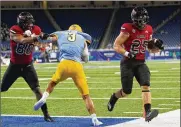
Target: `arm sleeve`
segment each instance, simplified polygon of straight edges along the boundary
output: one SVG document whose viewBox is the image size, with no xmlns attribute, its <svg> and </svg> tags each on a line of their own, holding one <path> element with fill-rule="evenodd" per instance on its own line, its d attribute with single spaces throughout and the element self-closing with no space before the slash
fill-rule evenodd
<svg viewBox="0 0 181 127">
<path fill-rule="evenodd" d="M 85 45 L 82 55 L 82 60 L 87 63 L 89 60 L 89 55 L 88 48 L 86 43 L 84 43 Z"/>
</svg>

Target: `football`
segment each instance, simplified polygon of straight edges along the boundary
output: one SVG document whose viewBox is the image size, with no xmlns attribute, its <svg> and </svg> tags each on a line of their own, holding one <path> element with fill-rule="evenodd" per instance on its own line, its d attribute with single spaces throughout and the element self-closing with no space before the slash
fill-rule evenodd
<svg viewBox="0 0 181 127">
<path fill-rule="evenodd" d="M 154 39 L 153 39 L 149 41 L 148 44 L 148 49 L 150 49 L 151 50 L 156 48 L 154 41 Z"/>
</svg>

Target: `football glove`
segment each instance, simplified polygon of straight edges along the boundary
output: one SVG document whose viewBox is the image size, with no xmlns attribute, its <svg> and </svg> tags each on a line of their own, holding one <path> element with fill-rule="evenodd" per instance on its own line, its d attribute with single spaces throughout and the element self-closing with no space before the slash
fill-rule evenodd
<svg viewBox="0 0 181 127">
<path fill-rule="evenodd" d="M 137 53 L 131 51 L 129 52 L 126 51 L 124 54 L 127 58 L 131 59 L 135 59 L 136 57 L 136 55 Z"/>
<path fill-rule="evenodd" d="M 128 58 L 131 59 L 135 59 L 136 58 L 136 54 L 138 53 L 130 52 L 129 51 Z"/>
<path fill-rule="evenodd" d="M 42 33 L 44 32 L 40 33 L 39 37 L 41 38 L 39 39 L 45 40 L 49 37 L 51 36 L 47 33 Z"/>
</svg>

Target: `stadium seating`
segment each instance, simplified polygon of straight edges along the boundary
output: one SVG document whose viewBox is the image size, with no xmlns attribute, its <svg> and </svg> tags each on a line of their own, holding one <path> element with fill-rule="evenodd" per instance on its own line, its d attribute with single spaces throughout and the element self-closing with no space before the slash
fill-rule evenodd
<svg viewBox="0 0 181 127">
<path fill-rule="evenodd" d="M 168 47 L 175 47 L 179 46 L 181 41 L 180 40 L 180 33 L 179 35 L 180 31 L 180 14 L 178 14 L 178 15 L 164 26 L 157 31 L 153 37 L 162 39 L 163 40 L 165 45 Z"/>
<path fill-rule="evenodd" d="M 43 11 L 44 10 L 2 10 L 1 13 L 2 19 L 0 19 L 10 27 L 15 24 L 16 24 L 17 19 L 17 15 L 21 12 L 23 11 L 27 11 L 31 13 L 33 15 L 37 25 L 41 27 L 42 31 L 50 33 L 54 31 L 55 31 L 55 30 L 47 18 Z"/>
<path fill-rule="evenodd" d="M 84 32 L 89 33 L 93 38 L 93 42 L 89 47 L 89 49 L 97 49 L 103 36 L 110 19 L 113 9 L 52 9 L 51 8 L 50 13 L 53 17 L 59 26 L 64 30 L 68 29 L 68 27 L 72 24 L 78 24 L 83 28 Z M 25 11 L 31 12 L 35 19 L 37 24 L 42 28 L 42 31 L 49 33 L 50 33 L 56 30 L 54 28 L 51 24 L 43 11 L 44 10 L 2 10 L 1 13 L 2 17 L 1 21 L 5 23 L 6 23 L 9 27 L 17 23 L 16 22 L 17 16 L 20 12 Z M 155 33 L 154 37 L 162 39 L 166 44 L 168 46 L 176 46 L 180 44 L 179 31 L 180 33 L 180 19 L 178 14 L 175 18 L 170 21 Z M 178 9 L 178 6 L 164 6 L 162 7 L 148 7 L 147 9 L 149 13 L 150 19 L 149 25 L 150 23 L 154 28 L 158 25 L 177 9 Z M 115 23 L 112 30 L 110 40 L 107 41 L 112 45 L 117 35 L 119 34 L 121 25 L 126 22 L 131 22 L 131 17 L 130 15 L 132 8 L 122 8 L 117 11 L 117 12 L 115 16 Z M 3 47 L 3 49 L 8 49 L 9 43 L 3 43 L 1 47 Z"/>
<path fill-rule="evenodd" d="M 111 9 L 98 9 L 100 10 L 94 9 L 83 9 L 85 10 L 79 9 L 70 10 L 68 9 L 64 9 L 62 10 L 50 10 L 50 12 L 61 28 L 64 30 L 68 29 L 68 27 L 72 24 L 78 24 L 82 27 L 84 32 L 88 33 L 92 36 L 93 40 L 93 42 L 90 46 L 89 48 L 91 48 L 95 49 L 98 47 L 99 43 L 100 40 L 103 35 L 103 34 L 108 23 L 113 10 Z"/>
<path fill-rule="evenodd" d="M 148 11 L 150 17 L 149 24 L 151 24 L 154 29 L 157 25 L 158 25 L 170 15 L 180 7 L 176 6 L 164 6 L 162 7 L 150 7 L 146 8 Z M 116 15 L 116 22 L 111 36 L 109 42 L 112 44 L 114 41 L 117 35 L 119 34 L 120 30 L 122 24 L 126 22 L 131 22 L 131 14 L 132 8 L 121 8 L 123 9 L 119 9 Z M 168 36 L 170 36 L 170 38 L 168 39 L 172 40 L 172 44 L 171 45 L 177 45 L 178 41 L 178 37 L 175 38 L 175 36 L 179 36 L 179 30 L 177 29 L 181 28 L 179 27 L 179 23 L 173 24 L 175 23 L 169 23 L 167 24 L 166 24 L 164 29 L 169 29 L 169 27 L 171 28 L 173 33 Z M 177 31 L 177 35 L 176 33 L 173 37 L 172 35 Z M 158 37 L 160 38 L 158 34 L 156 37 Z M 174 38 L 174 40 L 170 39 L 173 38 Z M 166 39 L 167 38 L 163 39 L 166 40 Z M 168 43 L 170 42 L 169 40 Z M 168 44 L 169 45 L 170 47 L 170 44 Z M 176 28 L 177 30 L 175 30 Z M 171 31 L 169 32 L 171 33 Z M 163 38 L 162 36 L 161 38 Z"/>
</svg>

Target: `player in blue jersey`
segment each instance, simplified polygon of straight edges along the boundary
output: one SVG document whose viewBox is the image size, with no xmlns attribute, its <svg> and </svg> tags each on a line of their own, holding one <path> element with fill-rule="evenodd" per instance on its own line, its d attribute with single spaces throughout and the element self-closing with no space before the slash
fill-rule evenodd
<svg viewBox="0 0 181 127">
<path fill-rule="evenodd" d="M 86 107 L 91 116 L 93 125 L 98 126 L 102 124 L 97 118 L 95 112 L 94 104 L 89 95 L 89 91 L 88 86 L 86 81 L 86 77 L 81 63 L 82 60 L 88 63 L 89 57 L 87 45 L 91 43 L 91 37 L 89 34 L 83 33 L 81 27 L 76 24 L 69 26 L 69 30 L 63 31 L 59 31 L 52 33 L 48 38 L 41 40 L 40 38 L 39 42 L 56 42 L 58 43 L 59 51 L 60 51 L 59 58 L 60 63 L 59 63 L 55 73 L 52 78 L 46 90 L 43 94 L 42 98 L 34 105 L 34 109 L 37 110 L 45 103 L 49 95 L 53 90 L 56 85 L 60 82 L 65 80 L 70 77 L 71 78 L 72 78 L 75 84 L 79 90 L 86 105 Z"/>
</svg>

